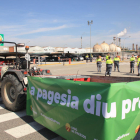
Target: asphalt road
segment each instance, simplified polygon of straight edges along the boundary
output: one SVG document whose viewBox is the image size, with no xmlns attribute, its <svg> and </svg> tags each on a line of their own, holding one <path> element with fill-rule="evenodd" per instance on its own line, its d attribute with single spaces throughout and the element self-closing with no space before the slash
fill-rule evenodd
<svg viewBox="0 0 140 140">
<path fill-rule="evenodd" d="M 52 63 L 47 63 L 48 65 L 37 66 L 40 68 L 43 69 L 49 69 L 53 75 L 71 74 L 75 74 L 88 75 L 103 75 L 104 77 L 106 69 L 106 65 L 104 61 L 102 64 L 101 73 L 99 72 L 97 72 L 97 66 L 95 62 L 95 61 L 91 63 L 86 63 L 82 61 L 83 62 L 73 62 L 72 65 L 68 65 L 68 61 L 67 63 L 66 61 L 64 66 L 63 63 L 54 63 L 55 65 L 51 65 L 49 64 L 54 64 Z M 127 59 L 126 61 L 122 62 L 120 62 L 120 72 L 114 72 L 114 65 L 112 68 L 112 72 L 111 76 L 115 76 L 128 77 L 137 77 L 137 67 L 135 62 L 135 71 L 134 73 L 130 73 L 130 64 Z"/>
<path fill-rule="evenodd" d="M 51 131 L 49 129 L 45 128 L 34 121 L 32 117 L 26 115 L 26 111 L 25 110 L 14 113 L 15 112 L 11 112 L 6 109 L 5 108 L 0 97 L 0 140 L 45 140 L 64 140 L 64 139 Z M 95 63 L 86 63 L 86 64 L 82 62 L 74 62 L 73 65 L 65 65 L 64 67 L 63 63 L 58 64 L 54 65 L 37 66 L 43 69 L 50 69 L 53 75 L 72 74 L 82 74 L 87 75 L 85 74 L 92 75 L 104 75 L 105 73 L 106 65 L 104 62 L 102 65 L 102 71 L 101 73 L 97 72 L 97 67 Z M 120 71 L 122 72 L 112 72 L 112 76 L 137 77 L 137 69 L 135 64 L 135 73 L 129 73 L 130 69 L 129 68 L 129 63 L 127 62 L 124 62 L 120 63 Z M 140 134 L 139 132 L 137 136 L 134 140 L 140 140 Z M 78 64 L 81 63 L 83 64 Z"/>
<path fill-rule="evenodd" d="M 35 140 L 65 140 L 53 132 L 46 128 L 45 128 L 41 125 L 35 122 L 32 117 L 26 115 L 26 110 L 20 111 L 15 113 L 7 110 L 4 106 L 1 99 L 0 97 L 0 140 Z"/>
</svg>

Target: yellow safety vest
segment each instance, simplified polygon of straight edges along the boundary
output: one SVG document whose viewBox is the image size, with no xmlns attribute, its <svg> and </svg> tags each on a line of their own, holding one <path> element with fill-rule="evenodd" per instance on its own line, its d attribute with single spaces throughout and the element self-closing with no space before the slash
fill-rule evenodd
<svg viewBox="0 0 140 140">
<path fill-rule="evenodd" d="M 101 58 L 97 59 L 96 58 L 96 62 L 101 62 Z"/>
<path fill-rule="evenodd" d="M 106 62 L 106 64 L 113 64 L 113 63 L 112 59 L 108 59 Z"/>
<path fill-rule="evenodd" d="M 135 57 L 131 57 L 130 60 L 130 62 L 135 61 Z"/>
<path fill-rule="evenodd" d="M 109 56 L 107 55 L 106 55 L 106 59 L 107 61 Z"/>
<path fill-rule="evenodd" d="M 138 58 L 137 65 L 138 67 L 140 60 L 140 58 Z"/>
<path fill-rule="evenodd" d="M 115 56 L 114 61 L 120 61 L 120 60 L 117 56 L 116 58 Z"/>
</svg>

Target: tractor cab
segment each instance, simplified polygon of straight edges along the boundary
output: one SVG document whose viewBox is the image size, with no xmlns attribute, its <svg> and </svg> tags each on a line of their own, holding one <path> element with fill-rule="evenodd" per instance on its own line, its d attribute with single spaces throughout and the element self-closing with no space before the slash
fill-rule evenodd
<svg viewBox="0 0 140 140">
<path fill-rule="evenodd" d="M 1 96 L 4 104 L 6 108 L 12 111 L 16 111 L 20 110 L 24 108 L 26 104 L 26 96 L 28 80 L 27 81 L 27 76 L 42 75 L 51 75 L 51 74 L 50 70 L 37 68 L 35 66 L 31 67 L 30 64 L 30 55 L 28 54 L 29 46 L 25 46 L 25 44 L 17 44 L 14 42 L 0 41 L 0 43 L 8 43 L 15 44 L 16 52 L 12 53 L 6 53 L 9 55 L 13 55 L 17 57 L 11 62 L 5 63 L 3 63 L 0 67 L 1 85 L 0 83 L 1 92 Z M 25 47 L 26 53 L 27 54 L 22 55 L 23 57 L 22 59 L 20 53 L 17 52 L 17 47 Z M 6 60 L 4 61 L 6 62 Z"/>
</svg>

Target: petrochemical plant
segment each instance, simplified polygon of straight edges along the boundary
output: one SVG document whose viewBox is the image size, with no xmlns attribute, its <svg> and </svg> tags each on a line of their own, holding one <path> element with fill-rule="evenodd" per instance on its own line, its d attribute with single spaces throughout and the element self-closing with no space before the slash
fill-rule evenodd
<svg viewBox="0 0 140 140">
<path fill-rule="evenodd" d="M 99 44 L 94 45 L 93 48 L 93 52 L 121 52 L 121 48 L 116 46 L 116 45 L 112 43 L 109 45 L 107 43 L 103 42 L 103 43 L 99 45 Z"/>
<path fill-rule="evenodd" d="M 115 52 L 121 52 L 121 48 L 116 46 L 116 45 L 112 43 L 113 44 L 108 45 L 104 40 L 104 42 L 99 45 L 99 44 L 94 45 L 93 48 L 89 49 L 91 48 L 78 48 L 62 47 L 54 47 L 48 46 L 44 47 L 36 46 L 28 46 L 30 47 L 29 52 L 30 53 L 37 53 L 35 54 L 42 53 L 53 53 L 57 52 L 61 53 L 59 52 L 66 53 L 78 54 L 89 53 L 100 53 Z M 5 46 L 1 47 L 0 53 L 1 52 L 15 52 L 15 47 L 12 46 L 8 47 Z M 23 53 L 21 52 L 25 52 L 25 49 L 21 47 L 19 47 L 17 51 Z"/>
</svg>

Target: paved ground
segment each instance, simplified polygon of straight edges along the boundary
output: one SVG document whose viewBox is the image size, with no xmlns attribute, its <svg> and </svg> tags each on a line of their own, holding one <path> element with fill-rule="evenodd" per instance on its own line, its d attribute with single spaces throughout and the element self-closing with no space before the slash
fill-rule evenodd
<svg viewBox="0 0 140 140">
<path fill-rule="evenodd" d="M 102 64 L 102 68 L 101 73 L 97 72 L 97 66 L 94 60 L 92 63 L 86 63 L 82 61 L 83 62 L 72 62 L 70 66 L 67 61 L 66 63 L 65 61 L 65 64 L 56 62 L 52 63 L 47 63 L 47 65 L 38 66 L 39 68 L 46 69 L 46 68 L 51 70 L 52 74 L 54 75 L 58 74 L 56 75 L 69 74 L 75 74 L 79 73 L 77 74 L 90 75 L 105 75 L 105 73 L 106 65 L 104 61 Z M 130 71 L 130 62 L 129 64 L 128 60 L 123 61 L 125 62 L 120 62 L 120 72 L 114 72 L 114 65 L 112 69 L 113 70 L 111 75 L 113 76 L 132 77 L 136 77 L 137 73 L 137 68 L 135 63 L 135 71 L 133 75 L 133 73 L 129 73 Z M 55 65 L 52 65 L 53 64 Z"/>
<path fill-rule="evenodd" d="M 26 116 L 26 112 L 25 110 L 15 113 L 9 111 L 5 109 L 0 97 L 0 140 L 18 140 L 16 139 L 25 140 L 37 140 L 35 139 L 42 140 L 48 140 L 46 139 L 53 140 L 60 140 L 64 139 L 62 138 L 56 134 L 46 128 L 45 128 L 34 121 L 31 116 Z M 55 63 L 46 63 L 49 65 L 41 66 L 37 66 L 43 69 L 48 68 L 46 69 L 50 69 L 53 75 L 72 74 L 77 74 L 100 75 L 104 75 L 106 66 L 105 61 L 102 65 L 102 72 L 100 73 L 97 72 L 97 67 L 95 61 L 94 63 L 76 62 L 72 62 L 72 65 L 68 65 L 68 62 L 65 62 L 65 66 L 63 63 L 53 62 Z M 135 72 L 134 74 L 130 74 L 129 71 L 129 62 L 127 61 L 123 61 L 125 62 L 120 63 L 120 71 L 122 72 L 112 72 L 112 76 L 123 76 L 128 77 L 126 76 L 132 77 L 136 77 L 137 73 L 137 69 L 135 65 Z M 138 134 L 138 136 L 134 139 L 136 140 L 140 140 L 140 134 Z"/>
<path fill-rule="evenodd" d="M 25 110 L 14 113 L 15 112 L 11 112 L 6 109 L 5 108 L 0 97 L 0 140 L 35 140 L 62 140 L 62 138 L 48 129 L 35 122 L 32 117 L 26 115 L 26 111 Z"/>
</svg>

